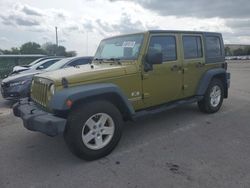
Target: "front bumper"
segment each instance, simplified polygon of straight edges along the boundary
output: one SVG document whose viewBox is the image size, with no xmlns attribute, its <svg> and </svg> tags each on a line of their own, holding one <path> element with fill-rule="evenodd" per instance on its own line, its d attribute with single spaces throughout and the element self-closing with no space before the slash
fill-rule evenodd
<svg viewBox="0 0 250 188">
<path fill-rule="evenodd" d="M 33 102 L 29 102 L 28 99 L 24 99 L 17 103 L 13 106 L 13 112 L 15 116 L 19 117 L 23 120 L 23 124 L 26 129 L 33 131 L 37 131 L 45 134 L 49 136 L 55 136 L 63 133 L 65 129 L 66 125 L 66 119 L 61 118 L 53 115 L 53 114 L 46 112 L 37 107 Z"/>
</svg>

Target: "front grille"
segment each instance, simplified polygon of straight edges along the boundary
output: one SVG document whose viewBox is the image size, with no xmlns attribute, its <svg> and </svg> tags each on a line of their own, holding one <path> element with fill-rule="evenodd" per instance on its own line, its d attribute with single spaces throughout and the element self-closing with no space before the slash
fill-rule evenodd
<svg viewBox="0 0 250 188">
<path fill-rule="evenodd" d="M 1 85 L 2 88 L 8 88 L 10 86 L 9 83 L 2 82 Z"/>
<path fill-rule="evenodd" d="M 33 83 L 31 89 L 31 96 L 32 100 L 41 105 L 44 107 L 46 107 L 48 102 L 48 99 L 49 87 L 52 83 L 51 81 L 43 78 L 35 77 L 33 81 Z"/>
</svg>

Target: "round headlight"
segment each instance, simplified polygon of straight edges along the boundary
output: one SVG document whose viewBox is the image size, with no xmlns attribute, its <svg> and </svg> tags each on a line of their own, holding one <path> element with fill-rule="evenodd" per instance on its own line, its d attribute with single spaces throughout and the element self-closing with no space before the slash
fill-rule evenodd
<svg viewBox="0 0 250 188">
<path fill-rule="evenodd" d="M 55 88 L 54 84 L 51 84 L 50 87 L 50 92 L 53 96 L 55 92 Z"/>
</svg>

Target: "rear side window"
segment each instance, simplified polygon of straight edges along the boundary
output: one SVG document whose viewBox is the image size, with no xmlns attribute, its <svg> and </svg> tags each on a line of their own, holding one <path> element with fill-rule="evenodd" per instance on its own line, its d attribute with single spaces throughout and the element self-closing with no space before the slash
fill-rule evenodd
<svg viewBox="0 0 250 188">
<path fill-rule="evenodd" d="M 202 48 L 201 37 L 199 36 L 183 36 L 183 42 L 184 54 L 184 58 L 186 59 L 201 58 L 203 56 L 202 52 Z"/>
<path fill-rule="evenodd" d="M 149 49 L 148 48 L 148 53 L 162 53 L 163 55 L 163 61 L 172 61 L 177 59 L 176 44 L 176 40 L 174 36 L 152 36 L 150 40 Z"/>
<path fill-rule="evenodd" d="M 207 37 L 206 38 L 206 42 L 207 56 L 208 58 L 221 57 L 222 55 L 222 50 L 221 45 L 220 38 L 216 36 L 209 36 Z"/>
</svg>

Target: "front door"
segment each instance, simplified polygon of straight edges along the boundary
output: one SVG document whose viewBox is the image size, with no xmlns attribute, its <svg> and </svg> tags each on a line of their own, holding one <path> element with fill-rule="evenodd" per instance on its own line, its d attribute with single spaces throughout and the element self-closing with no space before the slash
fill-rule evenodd
<svg viewBox="0 0 250 188">
<path fill-rule="evenodd" d="M 143 90 L 144 102 L 146 107 L 153 106 L 169 102 L 170 101 L 176 100 L 180 98 L 182 94 L 182 67 L 180 59 L 179 48 L 179 38 L 177 34 L 152 34 L 150 38 L 147 49 L 147 54 L 152 53 L 163 53 L 163 64 L 157 64 L 153 65 L 153 69 L 147 72 L 143 71 Z"/>
</svg>

